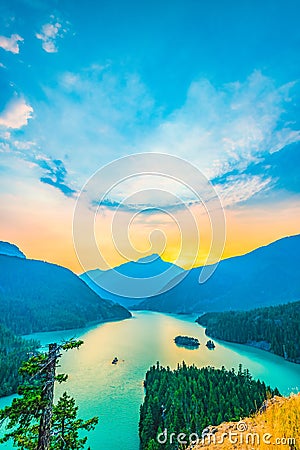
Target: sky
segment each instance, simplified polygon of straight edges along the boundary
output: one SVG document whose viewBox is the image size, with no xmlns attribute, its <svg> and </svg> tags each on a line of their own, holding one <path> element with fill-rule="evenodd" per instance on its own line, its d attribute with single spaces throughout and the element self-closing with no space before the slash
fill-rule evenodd
<svg viewBox="0 0 300 450">
<path fill-rule="evenodd" d="M 198 0 L 107 1 L 3 0 L 0 6 L 0 239 L 14 243 L 30 258 L 45 260 L 65 266 L 78 273 L 95 267 L 95 261 L 78 255 L 77 236 L 73 242 L 74 219 L 81 192 L 87 189 L 87 182 L 96 175 L 97 183 L 81 210 L 81 217 L 94 217 L 93 234 L 102 257 L 101 268 L 107 268 L 155 252 L 185 268 L 205 263 L 218 229 L 214 229 L 207 205 L 201 205 L 190 188 L 197 182 L 198 175 L 191 170 L 189 186 L 183 185 L 184 164 L 188 161 L 207 181 L 207 186 L 219 197 L 226 225 L 226 241 L 220 246 L 222 258 L 239 255 L 283 237 L 300 233 L 300 125 L 299 121 L 300 75 L 300 31 L 299 26 L 300 6 L 298 1 L 217 0 L 213 2 Z M 147 154 L 171 155 L 162 175 L 158 161 L 158 175 L 144 174 L 136 154 L 141 154 L 145 172 L 151 166 Z M 119 181 L 107 194 L 103 191 L 105 177 Z M 127 180 L 122 179 L 129 155 L 129 166 L 135 176 Z M 82 243 L 81 252 L 89 255 L 89 248 Z M 85 242 L 86 230 L 82 229 L 80 239 Z M 116 166 L 106 166 L 118 159 Z M 170 180 L 169 171 L 177 175 Z M 99 198 L 105 199 L 99 208 Z"/>
</svg>

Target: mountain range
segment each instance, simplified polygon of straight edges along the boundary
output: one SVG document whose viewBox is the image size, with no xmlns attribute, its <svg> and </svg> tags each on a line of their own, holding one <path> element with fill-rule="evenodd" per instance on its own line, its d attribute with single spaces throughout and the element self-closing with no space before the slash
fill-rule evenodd
<svg viewBox="0 0 300 450">
<path fill-rule="evenodd" d="M 23 334 L 42 331 L 82 327 L 92 322 L 123 319 L 131 316 L 130 312 L 118 302 L 135 310 L 149 310 L 176 313 L 198 313 L 210 311 L 247 310 L 258 307 L 280 304 L 300 300 L 300 235 L 284 238 L 246 254 L 221 261 L 211 278 L 203 284 L 199 284 L 200 267 L 186 271 L 175 265 L 164 261 L 156 254 L 141 259 L 135 262 L 129 262 L 108 271 L 94 270 L 83 274 L 79 277 L 66 268 L 38 260 L 29 260 L 15 245 L 0 241 L 0 321 L 18 334 Z"/>
<path fill-rule="evenodd" d="M 284 238 L 244 255 L 222 260 L 212 276 L 204 284 L 199 284 L 199 278 L 202 267 L 194 268 L 176 285 L 176 279 L 172 280 L 174 286 L 162 293 L 145 299 L 130 309 L 135 310 L 149 310 L 173 313 L 198 313 L 210 311 L 247 310 L 258 307 L 282 304 L 300 299 L 300 235 Z"/>
<path fill-rule="evenodd" d="M 124 306 L 129 307 L 148 297 L 152 296 L 164 290 L 165 287 L 172 285 L 173 281 L 184 275 L 185 271 L 181 268 L 173 264 L 163 261 L 157 253 L 152 255 L 142 258 L 137 261 L 128 262 L 109 270 L 105 271 L 98 269 L 93 270 L 83 273 L 80 277 L 87 285 L 103 298 L 117 302 Z"/>
<path fill-rule="evenodd" d="M 92 322 L 99 322 L 129 318 L 131 314 L 122 306 L 101 298 L 93 291 L 76 275 L 68 269 L 57 265 L 37 260 L 26 259 L 25 255 L 14 245 L 2 242 L 0 246 L 0 322 L 17 334 L 27 334 L 35 332 L 77 328 L 85 326 Z"/>
</svg>

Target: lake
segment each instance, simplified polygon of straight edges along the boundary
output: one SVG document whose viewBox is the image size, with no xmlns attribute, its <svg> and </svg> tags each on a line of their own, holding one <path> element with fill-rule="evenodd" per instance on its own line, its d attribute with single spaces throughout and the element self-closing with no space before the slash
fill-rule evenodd
<svg viewBox="0 0 300 450">
<path fill-rule="evenodd" d="M 143 399 L 143 382 L 144 376 L 149 367 L 157 362 L 175 368 L 178 362 L 184 361 L 189 364 L 194 364 L 200 367 L 208 365 L 216 367 L 237 368 L 240 363 L 251 372 L 255 378 L 259 378 L 273 387 L 277 386 L 282 394 L 287 395 L 292 392 L 298 392 L 300 384 L 300 366 L 286 361 L 279 357 L 257 349 L 237 344 L 230 344 L 215 340 L 216 346 L 215 350 L 209 350 L 205 345 L 207 338 L 202 327 L 195 323 L 196 316 L 182 316 L 148 312 L 134 312 L 134 318 L 123 321 L 106 323 L 86 329 L 58 332 L 38 333 L 30 336 L 39 340 L 44 345 L 73 337 L 84 339 L 84 345 L 78 350 L 69 351 L 62 358 L 60 371 L 70 374 L 68 382 L 56 388 L 56 397 L 66 390 L 75 397 L 79 408 L 80 416 L 84 418 L 99 416 L 99 423 L 94 431 L 89 433 L 89 444 L 92 450 L 119 448 L 123 450 L 138 450 L 139 446 L 138 431 L 139 407 Z M 198 338 L 201 344 L 198 349 L 193 350 L 177 347 L 173 341 L 174 337 L 179 334 L 192 336 Z M 10 403 L 12 397 L 0 398 L 0 408 Z M 111 361 L 116 355 L 119 360 L 118 365 L 112 365 Z M 10 445 L 2 445 L 3 449 L 11 449 Z"/>
</svg>

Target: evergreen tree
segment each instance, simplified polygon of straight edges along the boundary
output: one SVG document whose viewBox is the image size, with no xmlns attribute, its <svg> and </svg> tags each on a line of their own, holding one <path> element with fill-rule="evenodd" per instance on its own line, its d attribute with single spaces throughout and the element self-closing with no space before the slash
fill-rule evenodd
<svg viewBox="0 0 300 450">
<path fill-rule="evenodd" d="M 16 392 L 21 380 L 19 369 L 23 361 L 28 359 L 30 355 L 34 352 L 39 345 L 38 341 L 24 339 L 14 334 L 11 330 L 0 324 L 0 397 L 8 395 Z"/>
<path fill-rule="evenodd" d="M 55 405 L 53 404 L 54 382 L 61 383 L 67 381 L 67 375 L 63 374 L 56 375 L 56 369 L 63 350 L 68 350 L 80 347 L 84 342 L 71 340 L 61 345 L 49 344 L 49 353 L 39 353 L 33 356 L 21 366 L 20 371 L 23 381 L 18 390 L 19 397 L 14 399 L 11 405 L 0 411 L 0 419 L 5 425 L 6 431 L 0 442 L 3 443 L 12 440 L 14 446 L 23 450 L 70 450 L 84 448 L 87 438 L 79 438 L 79 430 L 83 429 L 87 431 L 93 430 L 98 422 L 97 416 L 86 421 L 77 418 L 78 409 L 75 404 L 75 400 L 65 392 Z"/>
<path fill-rule="evenodd" d="M 93 429 L 98 422 L 98 418 L 95 417 L 86 421 L 77 418 L 78 407 L 76 406 L 74 398 L 70 397 L 65 391 L 53 408 L 52 438 L 51 439 L 51 449 L 60 450 L 65 450 L 70 449 L 74 450 L 83 448 L 87 440 L 87 437 L 79 438 L 79 430 L 84 430 L 89 431 Z"/>
<path fill-rule="evenodd" d="M 240 365 L 237 373 L 233 370 L 227 371 L 224 367 L 217 369 L 210 367 L 198 368 L 194 366 L 188 366 L 184 363 L 172 371 L 157 364 L 147 372 L 144 384 L 146 389 L 145 398 L 140 410 L 139 432 L 142 450 L 161 448 L 165 450 L 171 450 L 184 448 L 175 439 L 172 444 L 168 438 L 166 443 L 158 445 L 157 436 L 166 428 L 169 438 L 173 432 L 177 437 L 180 433 L 184 433 L 188 436 L 195 431 L 200 438 L 204 428 L 210 425 L 217 425 L 223 421 L 238 420 L 255 412 L 269 396 L 278 395 L 278 390 L 273 390 L 260 381 L 253 380 L 249 372 Z M 158 405 L 160 405 L 160 414 L 158 414 Z"/>
</svg>

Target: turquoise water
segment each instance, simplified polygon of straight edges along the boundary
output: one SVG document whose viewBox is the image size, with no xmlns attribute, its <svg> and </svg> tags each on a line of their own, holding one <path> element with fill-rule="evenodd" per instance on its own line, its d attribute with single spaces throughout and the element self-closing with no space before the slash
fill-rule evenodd
<svg viewBox="0 0 300 450">
<path fill-rule="evenodd" d="M 143 398 L 143 379 L 148 368 L 159 360 L 161 364 L 176 368 L 177 362 L 195 363 L 198 367 L 209 365 L 216 367 L 237 368 L 240 363 L 252 373 L 255 378 L 259 378 L 274 387 L 277 386 L 284 395 L 294 391 L 298 391 L 300 386 L 300 365 L 289 363 L 278 357 L 260 350 L 236 344 L 228 344 L 215 340 L 216 348 L 212 351 L 205 346 L 207 339 L 203 328 L 194 322 L 195 317 L 179 316 L 148 312 L 135 312 L 133 318 L 125 321 L 105 323 L 92 328 L 61 332 L 39 333 L 31 336 L 40 340 L 43 345 L 72 337 L 84 339 L 84 344 L 81 349 L 68 352 L 62 358 L 61 371 L 69 374 L 69 381 L 56 389 L 56 395 L 60 395 L 64 389 L 75 397 L 79 406 L 81 416 L 87 418 L 95 415 L 99 416 L 99 423 L 95 431 L 89 433 L 89 440 L 92 450 L 119 448 L 123 450 L 139 450 L 138 430 L 139 408 Z M 172 340 L 179 334 L 197 337 L 201 344 L 199 349 L 193 350 L 177 347 Z M 10 403 L 12 397 L 0 398 L 0 408 Z M 120 361 L 117 365 L 112 365 L 111 361 L 116 355 Z M 7 445 L 2 445 L 3 450 L 11 448 Z"/>
</svg>

